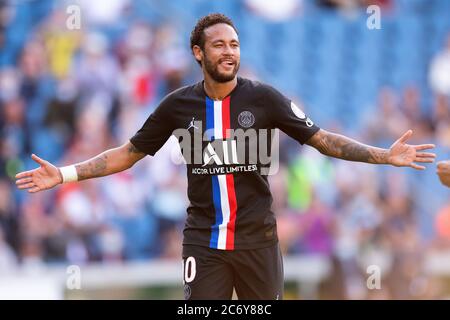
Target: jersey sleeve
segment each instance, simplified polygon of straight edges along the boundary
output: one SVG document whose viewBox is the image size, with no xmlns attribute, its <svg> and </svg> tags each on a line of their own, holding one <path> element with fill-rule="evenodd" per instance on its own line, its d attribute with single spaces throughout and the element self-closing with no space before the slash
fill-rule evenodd
<svg viewBox="0 0 450 320">
<path fill-rule="evenodd" d="M 271 86 L 265 85 L 265 100 L 267 111 L 271 116 L 274 128 L 278 128 L 301 144 L 303 144 L 311 138 L 320 128 L 314 124 L 312 120 L 306 116 L 304 112 L 293 102 Z"/>
<path fill-rule="evenodd" d="M 173 100 L 170 95 L 164 98 L 155 110 L 148 118 L 143 125 L 129 141 L 140 151 L 152 156 L 161 148 L 170 137 L 174 129 L 172 116 Z"/>
</svg>

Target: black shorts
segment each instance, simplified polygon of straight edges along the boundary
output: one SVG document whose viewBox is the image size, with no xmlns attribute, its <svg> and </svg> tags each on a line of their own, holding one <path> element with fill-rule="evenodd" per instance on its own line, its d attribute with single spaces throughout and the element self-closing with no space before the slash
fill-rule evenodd
<svg viewBox="0 0 450 320">
<path fill-rule="evenodd" d="M 234 288 L 239 299 L 246 299 L 275 300 L 283 298 L 283 287 L 284 281 L 282 256 L 278 243 L 270 247 L 260 249 L 227 251 L 192 245 L 183 245 L 183 264 L 184 294 L 186 300 L 210 300 L 214 299 L 231 300 Z"/>
</svg>

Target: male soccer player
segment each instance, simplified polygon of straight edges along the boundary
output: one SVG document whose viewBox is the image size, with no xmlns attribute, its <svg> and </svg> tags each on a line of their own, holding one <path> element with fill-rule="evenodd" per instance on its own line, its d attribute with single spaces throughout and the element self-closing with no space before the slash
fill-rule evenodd
<svg viewBox="0 0 450 320">
<path fill-rule="evenodd" d="M 283 266 L 278 241 L 274 214 L 271 210 L 272 197 L 259 153 L 242 156 L 242 148 L 247 151 L 259 141 L 270 145 L 271 135 L 266 142 L 258 133 L 255 139 L 235 139 L 233 130 L 262 132 L 266 129 L 279 128 L 300 143 L 312 146 L 325 155 L 351 161 L 411 167 L 419 170 L 426 169 L 417 163 L 433 162 L 435 155 L 422 150 L 433 148 L 432 144 L 410 145 L 405 143 L 412 133 L 410 129 L 387 150 L 362 144 L 349 138 L 320 129 L 297 106 L 271 86 L 237 77 L 240 61 L 240 44 L 236 28 L 229 18 L 221 14 L 211 14 L 200 19 L 191 33 L 191 49 L 196 60 L 203 70 L 204 81 L 179 89 L 166 96 L 142 127 L 130 140 L 120 147 L 108 150 L 91 159 L 71 166 L 59 168 L 33 154 L 32 158 L 41 166 L 37 169 L 16 174 L 18 188 L 34 193 L 51 188 L 61 183 L 100 177 L 116 173 L 129 168 L 147 155 L 154 155 L 173 133 L 179 139 L 188 168 L 188 195 L 190 203 L 188 208 L 183 240 L 184 290 L 186 299 L 230 299 L 234 288 L 239 299 L 281 299 L 283 295 Z M 196 135 L 202 137 L 199 144 Z"/>
</svg>

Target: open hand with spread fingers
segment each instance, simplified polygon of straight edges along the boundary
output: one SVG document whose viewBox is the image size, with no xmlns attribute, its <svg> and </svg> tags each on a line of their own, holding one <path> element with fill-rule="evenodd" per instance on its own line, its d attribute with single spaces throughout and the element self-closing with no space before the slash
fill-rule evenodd
<svg viewBox="0 0 450 320">
<path fill-rule="evenodd" d="M 423 150 L 432 149 L 436 146 L 432 144 L 410 145 L 405 142 L 410 138 L 412 134 L 412 130 L 408 130 L 405 134 L 396 141 L 392 145 L 389 150 L 388 157 L 388 163 L 394 166 L 403 167 L 401 166 L 411 167 L 418 170 L 424 170 L 425 167 L 416 163 L 430 163 L 434 162 L 436 155 L 433 153 L 427 152 L 423 152 Z"/>
<path fill-rule="evenodd" d="M 33 170 L 21 172 L 16 175 L 16 184 L 19 189 L 27 189 L 29 193 L 33 193 L 49 189 L 63 182 L 62 176 L 58 168 L 49 162 L 44 160 L 40 158 L 34 154 L 31 155 L 32 159 L 41 166 Z"/>
</svg>

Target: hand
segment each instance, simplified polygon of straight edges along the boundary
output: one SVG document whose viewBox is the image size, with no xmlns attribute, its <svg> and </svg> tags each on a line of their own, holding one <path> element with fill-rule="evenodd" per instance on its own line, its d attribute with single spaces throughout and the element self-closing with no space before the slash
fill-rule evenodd
<svg viewBox="0 0 450 320">
<path fill-rule="evenodd" d="M 450 160 L 445 160 L 447 161 L 441 161 L 437 163 L 437 173 L 442 184 L 448 187 L 450 187 Z"/>
<path fill-rule="evenodd" d="M 40 167 L 32 170 L 19 173 L 15 176 L 17 180 L 16 183 L 19 189 L 28 189 L 28 192 L 33 193 L 44 190 L 52 188 L 58 184 L 62 183 L 62 175 L 57 167 L 33 154 L 31 155 L 32 159 L 40 165 Z"/>
<path fill-rule="evenodd" d="M 434 162 L 436 156 L 434 153 L 422 152 L 417 152 L 421 150 L 431 149 L 435 147 L 433 144 L 413 145 L 409 145 L 405 142 L 410 138 L 412 134 L 412 130 L 409 130 L 391 146 L 388 153 L 388 164 L 396 166 L 404 166 L 411 167 L 418 170 L 424 170 L 426 167 L 418 165 L 413 162 L 430 163 Z"/>
</svg>

